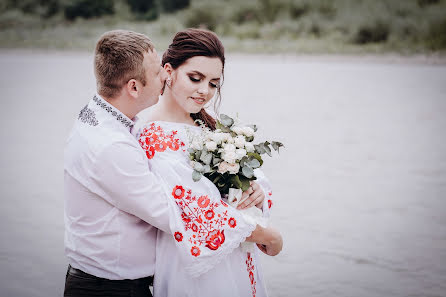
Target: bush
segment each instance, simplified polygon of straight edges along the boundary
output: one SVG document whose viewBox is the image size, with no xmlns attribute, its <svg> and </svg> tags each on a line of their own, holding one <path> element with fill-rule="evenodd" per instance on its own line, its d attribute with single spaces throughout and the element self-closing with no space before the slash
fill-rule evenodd
<svg viewBox="0 0 446 297">
<path fill-rule="evenodd" d="M 208 29 L 214 31 L 219 23 L 219 19 L 220 19 L 218 15 L 219 11 L 216 7 L 212 7 L 208 5 L 201 5 L 197 6 L 191 7 L 185 17 L 185 23 L 186 27 L 203 27 Z"/>
<path fill-rule="evenodd" d="M 443 21 L 438 21 L 433 23 L 430 25 L 428 34 L 426 39 L 426 43 L 428 47 L 432 50 L 445 50 L 446 48 L 446 19 L 441 20 Z"/>
<path fill-rule="evenodd" d="M 94 1 L 84 0 L 73 0 L 65 7 L 64 12 L 65 18 L 69 20 L 73 20 L 77 17 L 87 18 L 99 17 L 101 16 L 114 14 L 114 0 L 98 0 Z"/>
<path fill-rule="evenodd" d="M 190 3 L 190 0 L 162 0 L 160 1 L 161 7 L 165 12 L 170 13 L 189 7 Z"/>
<path fill-rule="evenodd" d="M 360 26 L 359 29 L 355 35 L 353 42 L 356 44 L 364 45 L 363 44 L 373 43 L 386 42 L 388 38 L 390 30 L 388 25 L 379 22 L 372 26 Z"/>
<path fill-rule="evenodd" d="M 130 10 L 134 13 L 139 13 L 143 14 L 148 12 L 150 10 L 155 8 L 155 5 L 154 0 L 127 0 L 128 6 L 129 4 Z"/>
</svg>

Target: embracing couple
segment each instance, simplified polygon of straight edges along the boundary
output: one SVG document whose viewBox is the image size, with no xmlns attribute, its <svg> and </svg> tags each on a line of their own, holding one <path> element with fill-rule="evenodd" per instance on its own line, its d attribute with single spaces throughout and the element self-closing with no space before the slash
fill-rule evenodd
<svg viewBox="0 0 446 297">
<path fill-rule="evenodd" d="M 215 95 L 219 101 L 225 61 L 223 45 L 213 32 L 197 29 L 188 29 L 177 33 L 161 61 L 150 39 L 145 35 L 129 31 L 118 30 L 105 33 L 97 42 L 94 59 L 94 67 L 97 84 L 97 93 L 81 111 L 66 143 L 64 166 L 65 210 L 65 251 L 69 264 L 66 276 L 64 296 L 152 296 L 152 282 L 154 296 L 190 297 L 209 296 L 267 296 L 259 256 L 259 251 L 271 256 L 277 255 L 282 249 L 282 238 L 279 232 L 270 227 L 262 227 L 243 215 L 242 210 L 257 206 L 267 218 L 271 204 L 271 188 L 260 170 L 256 173 L 257 179 L 242 195 L 247 200 L 235 208 L 224 202 L 218 189 L 210 180 L 203 178 L 196 182 L 192 178 L 193 169 L 189 162 L 189 132 L 202 129 L 197 125 L 197 119 L 215 131 L 216 120 L 205 111 L 204 107 Z M 136 114 L 149 107 L 148 117 L 140 129 L 135 128 Z M 256 243 L 255 251 L 247 252 L 239 245 L 246 241 Z"/>
</svg>

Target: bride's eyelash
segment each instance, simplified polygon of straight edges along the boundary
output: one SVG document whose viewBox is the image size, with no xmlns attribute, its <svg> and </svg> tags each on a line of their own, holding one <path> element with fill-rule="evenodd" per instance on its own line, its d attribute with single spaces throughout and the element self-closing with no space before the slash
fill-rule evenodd
<svg viewBox="0 0 446 297">
<path fill-rule="evenodd" d="M 193 82 L 200 82 L 201 80 L 202 79 L 198 79 L 192 76 L 189 76 L 190 80 Z M 220 87 L 216 84 L 209 82 L 211 83 L 209 83 L 212 88 L 216 88 Z"/>
</svg>

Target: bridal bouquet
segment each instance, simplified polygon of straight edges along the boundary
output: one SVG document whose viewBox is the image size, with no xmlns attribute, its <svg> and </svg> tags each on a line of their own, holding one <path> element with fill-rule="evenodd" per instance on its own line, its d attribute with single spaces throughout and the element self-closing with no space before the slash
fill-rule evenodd
<svg viewBox="0 0 446 297">
<path fill-rule="evenodd" d="M 250 186 L 250 181 L 255 180 L 254 169 L 261 167 L 263 163 L 262 154 L 267 154 L 272 157 L 271 148 L 277 151 L 284 145 L 276 141 L 269 142 L 267 141 L 254 144 L 255 136 L 257 129 L 256 125 L 249 125 L 243 126 L 237 123 L 229 116 L 221 114 L 216 126 L 216 130 L 212 131 L 202 124 L 202 133 L 191 135 L 189 151 L 190 155 L 191 164 L 194 170 L 192 176 L 194 181 L 200 180 L 203 175 L 213 182 L 217 187 L 222 195 L 229 194 L 229 189 L 239 189 L 243 191 L 247 190 Z"/>
<path fill-rule="evenodd" d="M 250 187 L 250 181 L 255 180 L 254 169 L 261 167 L 263 163 L 262 154 L 267 154 L 272 157 L 271 147 L 277 151 L 284 145 L 276 141 L 269 142 L 267 141 L 254 144 L 255 134 L 258 128 L 254 125 L 242 126 L 227 115 L 222 114 L 216 124 L 216 130 L 212 131 L 201 123 L 201 133 L 190 135 L 190 146 L 188 150 L 193 170 L 192 177 L 194 181 L 200 180 L 203 175 L 214 183 L 220 191 L 221 195 L 226 196 L 230 205 L 235 207 L 242 203 L 242 192 L 246 190 Z M 260 209 L 256 207 L 240 210 L 245 219 L 253 223 L 266 227 L 266 219 L 264 218 Z M 253 252 L 255 248 L 255 244 L 248 242 L 244 242 L 240 244 L 245 252 Z"/>
</svg>

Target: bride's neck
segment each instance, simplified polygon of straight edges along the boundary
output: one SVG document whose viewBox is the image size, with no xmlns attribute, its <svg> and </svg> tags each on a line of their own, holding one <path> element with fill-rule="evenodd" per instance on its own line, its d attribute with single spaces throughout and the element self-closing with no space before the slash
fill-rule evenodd
<svg viewBox="0 0 446 297">
<path fill-rule="evenodd" d="M 160 97 L 159 101 L 154 107 L 150 116 L 151 120 L 155 120 L 171 122 L 175 122 L 189 124 L 193 124 L 193 119 L 191 118 L 189 113 L 185 111 L 182 107 L 178 105 L 174 99 L 165 95 Z"/>
</svg>

